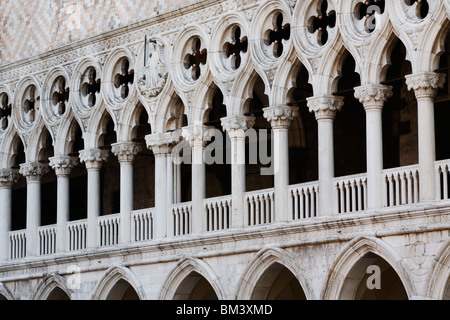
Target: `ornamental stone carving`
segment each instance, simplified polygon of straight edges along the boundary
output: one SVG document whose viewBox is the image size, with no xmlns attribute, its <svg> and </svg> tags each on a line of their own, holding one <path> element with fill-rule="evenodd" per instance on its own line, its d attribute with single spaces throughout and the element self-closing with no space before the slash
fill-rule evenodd
<svg viewBox="0 0 450 320">
<path fill-rule="evenodd" d="M 446 78 L 445 80 L 446 74 L 440 74 L 432 72 L 425 72 L 420 74 L 410 75 L 406 76 L 406 83 L 408 87 L 408 90 L 414 90 L 417 99 L 424 98 L 434 98 L 436 95 L 439 88 L 443 88 Z"/>
<path fill-rule="evenodd" d="M 331 95 L 323 95 L 325 96 L 313 97 L 307 99 L 310 112 L 314 112 L 317 120 L 328 119 L 334 119 L 336 115 L 336 112 L 342 110 L 344 103 L 344 98 Z"/>
<path fill-rule="evenodd" d="M 84 150 L 80 151 L 80 153 L 79 158 L 81 163 L 85 163 L 87 169 L 100 169 L 103 163 L 103 162 L 107 160 L 109 155 L 109 151 L 107 150 L 95 149 L 91 149 L 87 150 Z"/>
<path fill-rule="evenodd" d="M 370 84 L 368 85 L 362 86 L 355 88 L 355 98 L 359 100 L 363 105 L 366 110 L 377 109 L 381 110 L 384 104 L 388 99 L 392 97 L 393 94 L 392 87 L 378 84 Z"/>
<path fill-rule="evenodd" d="M 37 182 L 41 180 L 43 176 L 49 172 L 49 166 L 46 164 L 34 162 L 33 163 L 29 163 L 21 164 L 19 173 L 25 177 L 26 177 L 27 181 L 32 182 Z"/>
<path fill-rule="evenodd" d="M 18 180 L 20 176 L 19 171 L 20 170 L 9 169 L 1 169 L 0 172 L 0 188 L 11 188 Z"/>
<path fill-rule="evenodd" d="M 54 169 L 57 176 L 66 176 L 66 177 L 70 175 L 72 168 L 73 168 L 77 165 L 79 161 L 78 158 L 74 157 L 64 156 L 60 156 L 62 157 L 55 157 L 48 159 L 50 160 L 50 164 L 48 165 Z"/>
<path fill-rule="evenodd" d="M 232 117 L 222 118 L 221 121 L 224 131 L 228 132 L 230 138 L 238 137 L 242 137 L 245 136 L 245 132 L 253 127 L 255 123 L 256 117 L 236 116 Z"/>
<path fill-rule="evenodd" d="M 184 140 L 192 147 L 200 145 L 204 147 L 214 136 L 215 132 L 214 128 L 202 125 L 193 125 L 191 126 L 182 128 L 182 135 Z"/>
<path fill-rule="evenodd" d="M 297 107 L 281 106 L 277 106 L 275 107 L 271 107 L 263 109 L 264 113 L 264 118 L 271 123 L 272 129 L 288 129 L 292 121 L 298 116 L 298 112 L 299 108 Z"/>
<path fill-rule="evenodd" d="M 144 66 L 140 73 L 138 80 L 138 85 L 140 92 L 144 97 L 149 99 L 158 96 L 163 89 L 167 81 L 168 73 L 166 66 L 166 59 L 165 46 L 157 41 L 151 41 L 145 44 L 146 48 L 144 50 Z"/>
<path fill-rule="evenodd" d="M 157 156 L 162 155 L 166 155 L 171 153 L 174 146 L 179 140 L 179 135 L 173 132 L 166 132 L 168 133 L 154 134 L 146 136 L 146 143 L 148 148 L 153 151 L 154 155 Z"/>
<path fill-rule="evenodd" d="M 142 153 L 142 147 L 140 144 L 132 142 L 120 142 L 122 143 L 117 143 L 112 145 L 112 153 L 118 157 L 119 162 L 133 162 L 136 155 L 138 155 L 141 151 Z"/>
</svg>

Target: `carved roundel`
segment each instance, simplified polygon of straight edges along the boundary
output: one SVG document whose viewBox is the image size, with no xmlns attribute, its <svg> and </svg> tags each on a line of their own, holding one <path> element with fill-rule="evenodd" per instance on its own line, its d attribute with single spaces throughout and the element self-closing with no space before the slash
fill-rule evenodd
<svg viewBox="0 0 450 320">
<path fill-rule="evenodd" d="M 289 50 L 289 45 L 291 44 L 292 34 L 291 12 L 289 7 L 285 3 L 280 1 L 281 2 L 271 2 L 262 7 L 257 14 L 252 24 L 252 35 L 258 39 L 258 41 L 252 41 L 254 51 L 255 55 L 256 63 L 266 69 L 273 67 L 274 64 L 283 59 L 281 59 Z"/>
<path fill-rule="evenodd" d="M 323 50 L 327 46 L 332 44 L 337 34 L 337 13 L 332 0 L 308 0 L 309 4 L 298 6 L 297 5 L 293 20 L 299 22 L 299 32 L 295 33 L 296 40 L 300 45 L 302 50 L 313 55 Z"/>
<path fill-rule="evenodd" d="M 424 22 L 429 20 L 433 14 L 437 12 L 438 8 L 444 1 L 422 0 L 400 0 L 395 2 L 391 1 L 386 1 L 386 5 L 390 15 L 397 22 L 395 23 L 399 25 L 408 32 L 414 32 L 418 26 Z"/>
<path fill-rule="evenodd" d="M 344 37 L 350 42 L 356 42 L 360 43 L 375 34 L 384 27 L 387 21 L 388 21 L 386 11 L 386 0 L 353 0 L 342 3 L 342 11 L 350 14 L 342 14 L 337 17 L 340 19 L 341 30 Z"/>
<path fill-rule="evenodd" d="M 221 21 L 216 27 L 212 34 L 217 35 L 211 42 L 212 53 L 210 56 L 212 60 L 211 67 L 216 77 L 223 81 L 226 81 L 240 73 L 246 66 L 249 58 L 249 37 L 248 33 L 249 27 L 245 19 L 237 14 L 231 14 L 220 20 Z"/>
<path fill-rule="evenodd" d="M 71 94 L 69 76 L 63 68 L 57 67 L 50 71 L 43 86 L 43 106 L 42 110 L 45 121 L 52 125 L 57 124 L 70 108 L 69 101 Z"/>
<path fill-rule="evenodd" d="M 76 76 L 74 77 L 72 87 L 73 87 L 72 94 L 73 103 L 72 107 L 77 115 L 81 117 L 86 117 L 90 115 L 91 111 L 95 109 L 100 103 L 102 99 L 101 90 L 102 90 L 101 71 L 100 65 L 95 61 L 89 59 L 77 66 L 74 73 Z"/>
<path fill-rule="evenodd" d="M 140 97 L 146 99 L 157 98 L 164 88 L 166 84 L 168 76 L 168 70 L 169 52 L 170 48 L 162 38 L 158 37 L 152 38 L 146 36 L 141 49 L 139 52 L 136 64 L 136 84 Z"/>
<path fill-rule="evenodd" d="M 3 91 L 0 90 L 0 134 L 4 132 L 11 126 L 12 120 L 11 118 L 12 114 L 12 100 L 7 92 Z"/>
<path fill-rule="evenodd" d="M 181 32 L 173 43 L 176 43 L 172 57 L 174 71 L 173 81 L 184 90 L 190 90 L 200 82 L 199 80 L 208 72 L 208 64 L 209 54 L 208 50 L 209 44 L 207 41 L 203 31 L 195 27 L 189 27 Z"/>
<path fill-rule="evenodd" d="M 135 63 L 133 54 L 127 48 L 120 48 L 110 55 L 106 63 L 105 69 L 103 73 L 105 79 L 105 83 L 101 90 L 107 106 L 114 108 L 118 108 L 122 107 L 124 102 L 128 101 L 135 93 L 135 85 L 136 81 L 135 70 Z"/>
<path fill-rule="evenodd" d="M 18 85 L 15 94 L 15 99 L 13 111 L 13 119 L 19 131 L 26 132 L 32 129 L 34 125 L 38 120 L 40 116 L 41 108 L 41 91 L 36 80 L 32 77 L 25 77 Z"/>
</svg>

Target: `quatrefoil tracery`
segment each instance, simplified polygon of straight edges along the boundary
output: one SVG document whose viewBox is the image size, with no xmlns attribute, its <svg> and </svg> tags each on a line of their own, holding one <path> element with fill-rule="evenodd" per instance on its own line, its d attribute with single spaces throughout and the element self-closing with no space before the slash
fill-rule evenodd
<svg viewBox="0 0 450 320">
<path fill-rule="evenodd" d="M 128 59 L 124 58 L 121 63 L 121 72 L 115 75 L 114 80 L 114 85 L 116 89 L 120 89 L 120 95 L 122 99 L 126 99 L 128 96 L 130 92 L 130 86 L 133 85 L 134 81 L 134 70 L 130 70 L 130 64 Z"/>
<path fill-rule="evenodd" d="M 312 34 L 317 33 L 317 41 L 319 45 L 323 46 L 328 41 L 329 35 L 329 28 L 334 28 L 336 25 L 336 13 L 333 9 L 329 11 L 329 7 L 328 0 L 323 0 L 317 8 L 317 16 L 310 17 L 309 22 L 308 31 Z"/>
<path fill-rule="evenodd" d="M 383 14 L 385 10 L 385 0 L 366 0 L 357 4 L 355 8 L 355 14 L 357 19 L 364 22 L 364 29 L 369 33 L 374 31 L 379 21 L 377 21 L 377 15 Z"/>
<path fill-rule="evenodd" d="M 199 79 L 201 75 L 201 65 L 205 65 L 207 61 L 207 48 L 202 49 L 202 44 L 200 38 L 197 37 L 193 39 L 192 46 L 192 53 L 188 53 L 185 57 L 184 62 L 184 67 L 188 72 L 190 69 L 190 76 L 194 81 Z"/>
<path fill-rule="evenodd" d="M 5 130 L 8 128 L 10 115 L 11 117 L 12 106 L 9 102 L 9 98 L 7 94 L 3 93 L 0 97 L 0 128 L 1 130 Z"/>
<path fill-rule="evenodd" d="M 26 123 L 30 125 L 30 124 L 34 123 L 35 119 L 36 107 L 37 102 L 40 100 L 40 97 L 36 97 L 36 88 L 34 85 L 30 85 L 26 90 L 24 94 L 23 102 L 22 107 L 23 114 L 23 118 Z"/>
<path fill-rule="evenodd" d="M 225 57 L 230 60 L 230 65 L 231 69 L 236 70 L 241 66 L 242 60 L 242 54 L 247 53 L 248 47 L 248 39 L 246 36 L 242 37 L 241 30 L 238 25 L 233 31 L 232 38 L 231 42 L 227 42 L 224 46 Z"/>
<path fill-rule="evenodd" d="M 429 11 L 429 5 L 427 0 L 404 0 L 407 6 L 415 8 L 415 14 L 418 19 L 423 19 L 428 15 Z"/>
<path fill-rule="evenodd" d="M 97 74 L 96 69 L 92 67 L 86 71 L 81 88 L 81 93 L 83 98 L 86 102 L 86 106 L 92 107 L 96 104 L 97 96 L 100 92 L 101 86 L 101 78 L 97 79 Z"/>
<path fill-rule="evenodd" d="M 290 24 L 283 24 L 284 20 L 283 14 L 281 12 L 276 15 L 276 17 L 274 22 L 274 26 L 272 30 L 267 30 L 268 36 L 265 41 L 266 46 L 270 46 L 273 45 L 273 54 L 277 59 L 283 54 L 284 50 L 284 46 L 283 42 L 289 40 L 291 35 L 291 29 Z"/>
<path fill-rule="evenodd" d="M 69 87 L 66 87 L 66 82 L 65 78 L 61 76 L 56 79 L 53 86 L 54 90 L 52 94 L 51 100 L 52 100 L 54 114 L 58 116 L 62 116 L 65 113 L 66 109 L 66 103 L 69 101 L 70 89 Z"/>
</svg>

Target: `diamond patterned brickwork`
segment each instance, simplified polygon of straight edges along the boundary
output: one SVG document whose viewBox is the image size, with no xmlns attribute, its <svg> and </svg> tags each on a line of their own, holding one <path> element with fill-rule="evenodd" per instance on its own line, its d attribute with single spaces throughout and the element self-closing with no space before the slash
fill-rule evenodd
<svg viewBox="0 0 450 320">
<path fill-rule="evenodd" d="M 153 17 L 158 14 L 166 13 L 195 3 L 201 0 L 83 0 L 79 1 L 69 0 L 51 0 L 41 1 L 19 0 L 1 0 L 0 5 L 0 64 L 4 64 L 27 58 L 70 43 L 79 40 L 85 39 L 101 33 Z"/>
</svg>

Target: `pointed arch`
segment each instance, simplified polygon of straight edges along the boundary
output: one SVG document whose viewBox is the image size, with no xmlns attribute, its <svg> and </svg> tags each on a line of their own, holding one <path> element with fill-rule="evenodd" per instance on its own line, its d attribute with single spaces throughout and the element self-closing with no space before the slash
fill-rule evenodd
<svg viewBox="0 0 450 320">
<path fill-rule="evenodd" d="M 441 247 L 436 254 L 434 259 L 433 264 L 427 277 L 426 283 L 428 283 L 427 291 L 426 296 L 431 299 L 436 300 L 450 300 L 450 239 L 447 239 Z"/>
<path fill-rule="evenodd" d="M 46 275 L 40 282 L 33 296 L 32 300 L 68 300 L 66 299 L 72 300 L 70 291 L 67 286 L 64 278 L 59 275 Z M 58 293 L 53 296 L 51 295 L 56 292 Z"/>
<path fill-rule="evenodd" d="M 98 148 L 101 144 L 101 135 L 105 132 L 106 128 L 106 123 L 105 119 L 111 117 L 115 128 L 117 128 L 117 120 L 114 113 L 110 113 L 105 107 L 104 103 L 101 103 L 98 109 L 98 112 L 93 113 L 91 117 L 89 118 L 86 131 L 85 132 L 85 149 L 94 149 Z"/>
<path fill-rule="evenodd" d="M 109 295 L 111 295 L 112 291 L 117 284 L 122 281 L 128 283 L 134 290 L 138 296 L 139 300 L 146 300 L 146 295 L 143 287 L 139 280 L 132 270 L 128 268 L 120 266 L 112 266 L 107 270 L 105 274 L 100 280 L 97 284 L 95 288 L 92 296 L 92 300 L 102 300 L 115 299 Z"/>
<path fill-rule="evenodd" d="M 2 300 L 6 300 L 10 301 L 15 300 L 14 296 L 7 286 L 3 283 L 0 283 L 0 301 Z"/>
<path fill-rule="evenodd" d="M 289 92 L 291 89 L 296 87 L 296 83 L 297 75 L 303 64 L 298 60 L 294 51 L 292 51 L 290 57 L 283 61 L 277 69 L 276 74 L 274 78 L 270 100 L 270 105 L 273 106 L 287 105 L 289 102 L 288 100 Z M 312 79 L 309 77 L 309 81 Z"/>
<path fill-rule="evenodd" d="M 338 255 L 335 261 L 331 266 L 323 291 L 322 300 L 337 300 L 343 298 L 343 293 L 347 278 L 358 263 L 366 254 L 372 253 L 378 256 L 387 262 L 393 269 L 398 276 L 406 291 L 408 298 L 417 297 L 417 291 L 411 279 L 411 276 L 402 259 L 395 250 L 382 240 L 370 237 L 358 237 L 345 246 Z"/>
<path fill-rule="evenodd" d="M 296 259 L 288 252 L 279 248 L 265 248 L 258 252 L 252 262 L 248 266 L 240 280 L 236 295 L 237 300 L 250 300 L 256 296 L 259 298 L 255 293 L 256 288 L 260 280 L 272 265 L 278 264 L 286 268 L 295 276 L 304 292 L 307 299 L 314 299 L 313 292 L 308 283 L 301 273 L 302 268 Z"/>
<path fill-rule="evenodd" d="M 203 260 L 191 258 L 185 258 L 177 263 L 176 267 L 170 272 L 163 285 L 160 294 L 159 293 L 160 300 L 172 300 L 176 298 L 178 294 L 177 291 L 183 283 L 192 273 L 196 273 L 205 279 L 212 287 L 219 300 L 223 300 L 225 296 L 222 286 L 212 268 L 205 262 Z"/>
</svg>

